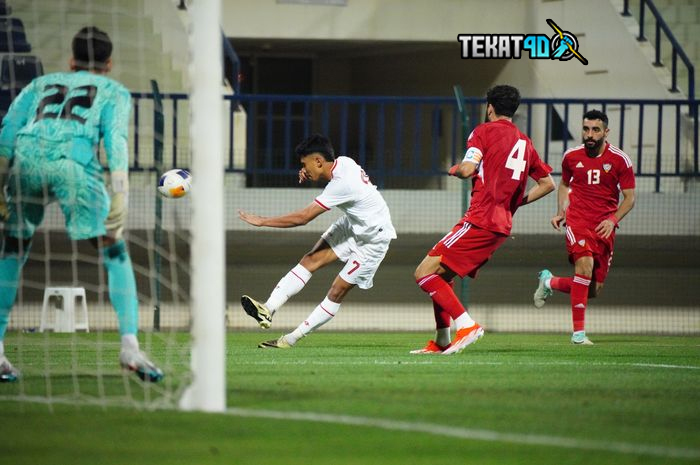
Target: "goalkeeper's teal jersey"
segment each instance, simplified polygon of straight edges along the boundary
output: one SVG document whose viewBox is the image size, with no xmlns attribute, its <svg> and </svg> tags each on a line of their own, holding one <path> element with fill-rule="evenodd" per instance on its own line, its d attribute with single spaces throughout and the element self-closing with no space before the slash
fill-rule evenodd
<svg viewBox="0 0 700 465">
<path fill-rule="evenodd" d="M 84 166 L 101 171 L 97 157 L 100 139 L 104 146 L 110 171 L 128 171 L 128 156 L 127 143 L 131 103 L 130 93 L 123 85 L 110 78 L 85 71 L 53 73 L 37 78 L 24 88 L 11 105 L 3 121 L 0 137 L 0 155 L 12 159 L 17 148 L 21 146 L 23 154 L 32 153 L 38 163 L 41 157 L 48 160 L 70 158 Z M 33 151 L 29 150 L 32 146 L 41 149 Z"/>
</svg>

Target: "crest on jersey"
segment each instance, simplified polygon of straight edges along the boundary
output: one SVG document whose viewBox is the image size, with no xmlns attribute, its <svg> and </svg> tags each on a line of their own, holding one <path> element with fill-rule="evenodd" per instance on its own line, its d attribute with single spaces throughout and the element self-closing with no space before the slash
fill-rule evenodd
<svg viewBox="0 0 700 465">
<path fill-rule="evenodd" d="M 582 164 L 583 163 L 579 161 L 577 165 L 576 164 L 576 168 L 582 168 L 585 166 Z"/>
<path fill-rule="evenodd" d="M 578 241 L 578 244 L 583 247 L 584 245 L 585 247 L 585 241 L 586 240 L 582 239 Z"/>
<path fill-rule="evenodd" d="M 612 167 L 612 165 L 608 163 L 604 164 L 603 163 L 603 168 L 606 173 L 609 172 Z"/>
</svg>

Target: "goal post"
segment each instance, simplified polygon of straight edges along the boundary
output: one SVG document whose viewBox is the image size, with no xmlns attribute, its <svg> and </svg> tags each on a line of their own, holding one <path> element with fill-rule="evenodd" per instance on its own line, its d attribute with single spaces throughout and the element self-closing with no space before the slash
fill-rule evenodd
<svg viewBox="0 0 700 465">
<path fill-rule="evenodd" d="M 224 156 L 222 138 L 223 125 L 221 119 L 223 107 L 222 76 L 222 46 L 219 21 L 221 10 L 220 0 L 199 0 L 190 6 L 191 25 L 189 41 L 190 51 L 190 64 L 189 69 L 191 86 L 190 109 L 190 139 L 192 154 L 193 186 L 192 191 L 192 242 L 191 249 L 192 271 L 191 293 L 192 325 L 191 365 L 192 381 L 180 400 L 180 408 L 187 410 L 222 411 L 226 409 L 225 367 L 225 275 L 223 187 L 224 183 Z"/>
</svg>

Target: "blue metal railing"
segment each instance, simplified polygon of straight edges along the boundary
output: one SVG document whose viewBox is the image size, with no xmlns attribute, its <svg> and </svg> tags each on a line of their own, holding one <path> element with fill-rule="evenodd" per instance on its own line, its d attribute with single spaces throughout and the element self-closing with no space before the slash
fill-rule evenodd
<svg viewBox="0 0 700 465">
<path fill-rule="evenodd" d="M 457 161 L 464 152 L 459 112 L 454 97 L 425 97 L 262 95 L 226 95 L 225 100 L 229 115 L 226 171 L 245 174 L 249 186 L 285 186 L 294 184 L 299 164 L 293 153 L 294 144 L 312 132 L 327 133 L 334 142 L 337 153 L 352 156 L 369 172 L 380 188 L 440 188 L 446 168 Z M 662 178 L 699 176 L 698 115 L 699 100 L 573 99 L 523 99 L 515 119 L 522 131 L 530 136 L 543 159 L 559 172 L 562 152 L 580 143 L 580 119 L 585 111 L 596 108 L 609 113 L 611 132 L 609 141 L 627 152 L 632 159 L 638 177 L 654 178 L 656 191 L 660 191 Z M 166 111 L 169 104 L 171 121 L 166 121 L 166 165 L 186 168 L 187 161 L 176 158 L 183 151 L 177 136 L 178 118 L 187 117 L 180 114 L 178 102 L 188 99 L 186 94 L 164 94 L 163 98 Z M 484 98 L 465 98 L 463 102 L 470 130 L 483 119 Z M 135 134 L 134 169 L 150 169 L 152 161 L 146 158 L 151 151 L 141 146 L 150 142 Z M 138 110 L 143 99 L 152 99 L 152 94 L 134 94 L 136 125 L 142 116 Z M 245 132 L 234 132 L 234 116 L 246 117 Z M 561 124 L 557 133 L 565 136 L 553 137 L 555 124 Z M 555 112 L 561 116 L 558 123 L 551 117 Z M 236 153 L 235 145 L 245 148 L 243 153 Z M 236 144 L 239 137 L 245 137 L 245 143 Z"/>
<path fill-rule="evenodd" d="M 677 62 L 679 57 L 685 66 L 687 71 L 688 81 L 688 99 L 692 101 L 695 97 L 695 74 L 694 67 L 692 63 L 659 12 L 657 8 L 651 0 L 640 0 L 639 23 L 639 33 L 637 40 L 642 41 L 646 41 L 645 28 L 645 12 L 647 7 L 654 17 L 655 23 L 655 66 L 664 66 L 661 60 L 661 31 L 663 31 L 672 47 L 672 61 L 671 65 L 672 83 L 671 92 L 678 92 L 677 81 L 678 83 L 678 75 Z M 631 16 L 629 5 L 629 0 L 624 0 L 623 16 Z"/>
</svg>

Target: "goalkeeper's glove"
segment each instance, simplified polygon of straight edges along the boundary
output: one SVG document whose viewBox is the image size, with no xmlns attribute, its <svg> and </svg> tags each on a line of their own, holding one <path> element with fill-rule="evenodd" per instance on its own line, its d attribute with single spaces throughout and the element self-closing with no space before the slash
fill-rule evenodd
<svg viewBox="0 0 700 465">
<path fill-rule="evenodd" d="M 120 239 L 126 222 L 128 210 L 128 174 L 125 172 L 114 172 L 111 176 L 112 193 L 109 213 L 105 222 L 105 227 L 107 231 L 107 235 L 116 239 Z"/>
<path fill-rule="evenodd" d="M 9 211 L 4 193 L 0 193 L 0 221 L 6 221 L 9 217 Z"/>
</svg>

